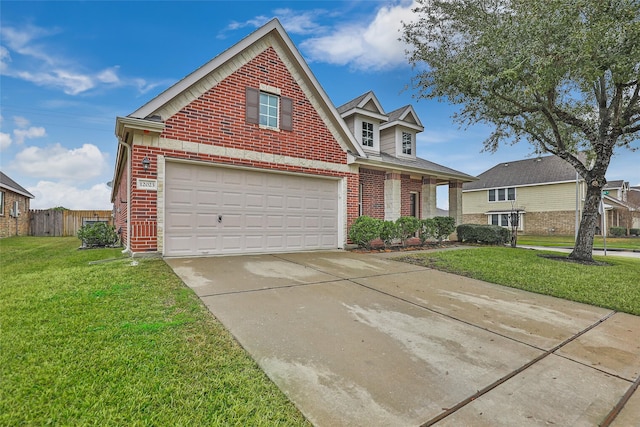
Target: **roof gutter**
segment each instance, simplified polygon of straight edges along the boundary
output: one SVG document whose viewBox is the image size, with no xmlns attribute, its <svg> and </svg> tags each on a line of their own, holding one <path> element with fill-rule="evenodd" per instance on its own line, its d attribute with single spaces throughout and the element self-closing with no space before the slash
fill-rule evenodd
<svg viewBox="0 0 640 427">
<path fill-rule="evenodd" d="M 371 157 L 367 158 L 359 158 L 355 159 L 355 163 L 365 165 L 376 166 L 382 169 L 386 170 L 390 169 L 422 175 L 426 175 L 425 173 L 439 177 L 449 179 L 453 179 L 465 182 L 471 182 L 478 179 L 474 177 L 466 174 L 460 175 L 438 171 L 421 168 L 413 168 L 393 163 L 388 163 L 383 161 L 379 161 Z"/>
</svg>

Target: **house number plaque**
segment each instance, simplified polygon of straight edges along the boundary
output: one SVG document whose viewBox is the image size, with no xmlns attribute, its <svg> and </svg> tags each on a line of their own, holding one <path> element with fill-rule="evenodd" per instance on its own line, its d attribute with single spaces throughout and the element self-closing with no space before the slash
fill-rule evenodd
<svg viewBox="0 0 640 427">
<path fill-rule="evenodd" d="M 146 179 L 142 179 L 138 178 L 137 181 L 137 188 L 142 190 L 157 191 L 157 180 Z"/>
</svg>

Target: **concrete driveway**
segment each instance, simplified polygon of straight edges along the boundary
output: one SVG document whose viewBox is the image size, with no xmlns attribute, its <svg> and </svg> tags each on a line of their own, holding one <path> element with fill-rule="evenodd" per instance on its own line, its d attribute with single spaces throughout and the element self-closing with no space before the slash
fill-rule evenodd
<svg viewBox="0 0 640 427">
<path fill-rule="evenodd" d="M 640 381 L 640 317 L 507 288 L 391 260 L 375 255 L 337 251 L 325 252 L 207 258 L 173 259 L 165 260 L 229 330 L 269 376 L 316 426 L 547 426 L 597 426 L 605 420 L 615 426 L 640 426 L 640 391 L 636 391 L 622 408 L 618 407 L 624 395 L 632 393 Z"/>
</svg>

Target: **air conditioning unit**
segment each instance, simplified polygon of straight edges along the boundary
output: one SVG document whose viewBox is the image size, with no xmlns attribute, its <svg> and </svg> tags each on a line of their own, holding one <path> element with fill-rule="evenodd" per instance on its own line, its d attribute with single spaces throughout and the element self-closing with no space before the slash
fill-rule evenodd
<svg viewBox="0 0 640 427">
<path fill-rule="evenodd" d="M 19 204 L 19 202 L 18 201 L 14 201 L 13 206 L 10 211 L 10 216 L 16 218 L 20 215 Z"/>
</svg>

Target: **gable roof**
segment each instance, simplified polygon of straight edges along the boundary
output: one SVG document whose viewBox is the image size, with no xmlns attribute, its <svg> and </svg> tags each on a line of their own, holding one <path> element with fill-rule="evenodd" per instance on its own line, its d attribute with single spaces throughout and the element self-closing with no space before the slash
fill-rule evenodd
<svg viewBox="0 0 640 427">
<path fill-rule="evenodd" d="M 5 174 L 0 171 L 0 188 L 3 188 L 18 194 L 22 195 L 31 199 L 36 198 L 32 194 L 17 183 Z"/>
<path fill-rule="evenodd" d="M 424 130 L 424 127 L 414 109 L 411 105 L 407 105 L 393 111 L 388 114 L 388 119 L 386 123 L 382 124 L 380 128 L 383 129 L 396 125 L 402 125 L 416 130 L 420 132 Z"/>
<path fill-rule="evenodd" d="M 474 182 L 463 184 L 463 190 L 466 191 L 504 187 L 511 186 L 520 186 L 575 181 L 576 179 L 576 171 L 574 167 L 559 157 L 553 155 L 510 162 L 500 163 L 488 170 L 478 175 L 478 180 Z"/>
<path fill-rule="evenodd" d="M 365 93 L 342 105 L 337 108 L 338 113 L 344 118 L 353 114 L 358 113 L 368 116 L 377 118 L 382 122 L 388 120 L 388 116 L 384 111 L 379 101 L 372 90 Z"/>
<path fill-rule="evenodd" d="M 626 187 L 628 187 L 629 183 L 624 181 L 625 180 L 613 180 L 615 181 L 610 181 L 605 184 L 604 189 L 615 189 L 624 188 L 626 183 Z"/>
<path fill-rule="evenodd" d="M 311 100 L 319 104 L 317 108 L 324 110 L 326 114 L 320 114 L 331 122 L 330 130 L 335 129 L 337 142 L 346 144 L 345 150 L 359 156 L 366 157 L 364 153 L 321 86 L 277 18 L 275 18 L 182 79 L 130 114 L 128 118 L 150 121 L 157 118 L 158 113 L 164 109 L 176 112 L 204 93 L 234 71 L 270 46 L 275 48 L 280 56 L 284 56 L 283 60 L 294 78 L 300 82 L 304 80 L 305 84 L 300 87 L 306 92 L 305 87 L 310 92 L 305 94 Z M 176 109 L 176 105 L 183 106 Z"/>
</svg>

